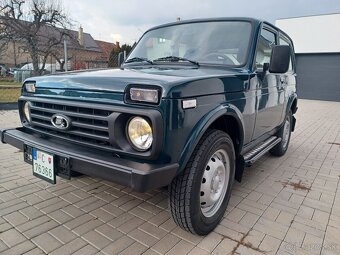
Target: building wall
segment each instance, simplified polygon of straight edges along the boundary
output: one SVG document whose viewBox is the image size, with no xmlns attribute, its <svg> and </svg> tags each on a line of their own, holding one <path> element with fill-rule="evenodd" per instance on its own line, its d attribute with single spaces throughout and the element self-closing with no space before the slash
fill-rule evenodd
<svg viewBox="0 0 340 255">
<path fill-rule="evenodd" d="M 107 60 L 103 58 L 102 52 L 85 50 L 83 49 L 69 49 L 68 54 L 71 70 L 87 69 L 92 68 L 98 68 L 107 67 Z M 24 51 L 23 48 L 24 45 L 19 43 L 10 43 L 7 48 L 6 52 L 0 56 L 0 64 L 4 64 L 9 67 L 21 66 L 24 64 L 32 62 L 29 53 Z M 56 64 L 57 62 L 54 57 L 50 56 L 45 63 L 50 64 Z M 59 59 L 64 59 L 64 53 L 63 48 L 60 48 L 58 55 Z"/>
<path fill-rule="evenodd" d="M 31 58 L 29 54 L 27 52 L 23 51 L 23 44 L 19 43 L 15 43 L 11 42 L 8 46 L 6 52 L 2 53 L 0 57 L 0 63 L 4 64 L 9 67 L 14 67 L 21 64 L 31 62 Z"/>
<path fill-rule="evenodd" d="M 339 27 L 340 23 L 340 13 L 336 14 L 322 15 L 314 16 L 300 17 L 294 18 L 280 19 L 276 21 L 276 26 L 286 32 L 292 39 L 294 43 L 296 53 L 319 53 L 340 52 L 340 31 Z"/>
<path fill-rule="evenodd" d="M 292 39 L 295 47 L 297 72 L 297 89 L 299 98 L 310 99 L 336 101 L 340 101 L 340 31 L 339 27 L 340 23 L 340 13 L 336 14 L 332 14 L 292 18 L 276 20 L 276 25 L 288 34 Z"/>
<path fill-rule="evenodd" d="M 331 54 L 320 53 L 316 54 L 296 54 L 297 72 L 297 91 L 299 98 L 307 99 L 311 99 L 331 101 L 336 101 L 340 102 L 340 53 L 336 54 L 334 53 Z"/>
</svg>

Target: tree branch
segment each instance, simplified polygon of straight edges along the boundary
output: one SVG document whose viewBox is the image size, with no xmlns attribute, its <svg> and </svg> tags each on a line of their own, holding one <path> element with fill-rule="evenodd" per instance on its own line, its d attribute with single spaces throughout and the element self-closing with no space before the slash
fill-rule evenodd
<svg viewBox="0 0 340 255">
<path fill-rule="evenodd" d="M 72 38 L 72 36 L 65 30 L 71 26 L 71 22 L 63 10 L 59 0 L 0 0 L 0 41 L 9 43 L 5 40 L 14 40 L 19 41 L 24 44 L 32 59 L 35 74 L 41 74 L 44 68 L 46 62 L 49 55 L 55 54 L 62 45 L 63 40 L 66 38 Z M 39 58 L 42 57 L 42 67 L 39 69 Z"/>
</svg>

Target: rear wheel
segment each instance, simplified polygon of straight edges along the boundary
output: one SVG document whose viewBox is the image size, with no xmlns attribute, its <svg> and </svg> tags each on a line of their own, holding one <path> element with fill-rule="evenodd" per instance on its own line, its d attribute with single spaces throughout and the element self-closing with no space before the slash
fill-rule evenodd
<svg viewBox="0 0 340 255">
<path fill-rule="evenodd" d="M 279 143 L 274 147 L 270 150 L 270 153 L 275 156 L 283 156 L 286 152 L 288 148 L 290 140 L 291 135 L 292 123 L 292 113 L 290 110 L 285 119 L 285 121 L 283 125 L 278 132 L 277 135 L 281 138 L 281 142 Z"/>
<path fill-rule="evenodd" d="M 225 212 L 230 196 L 235 173 L 235 155 L 233 143 L 228 134 L 218 130 L 209 130 L 201 139 L 182 174 L 175 178 L 169 187 L 169 203 L 172 216 L 177 224 L 184 229 L 198 235 L 205 235 L 212 231 L 219 223 Z"/>
</svg>

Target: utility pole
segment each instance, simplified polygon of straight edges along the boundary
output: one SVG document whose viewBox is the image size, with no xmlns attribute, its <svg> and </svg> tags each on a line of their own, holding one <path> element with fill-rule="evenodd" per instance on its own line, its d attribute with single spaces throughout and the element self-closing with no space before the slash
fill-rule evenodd
<svg viewBox="0 0 340 255">
<path fill-rule="evenodd" d="M 14 66 L 17 67 L 17 54 L 16 43 L 14 39 L 13 41 L 13 52 L 14 62 Z"/>
<path fill-rule="evenodd" d="M 68 63 L 67 48 L 67 43 L 65 39 L 64 41 L 64 68 L 67 73 L 68 69 Z"/>
</svg>

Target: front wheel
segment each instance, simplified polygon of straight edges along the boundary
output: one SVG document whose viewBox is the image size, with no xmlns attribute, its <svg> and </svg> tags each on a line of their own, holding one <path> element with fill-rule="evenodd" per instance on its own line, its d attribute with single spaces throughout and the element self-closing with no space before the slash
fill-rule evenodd
<svg viewBox="0 0 340 255">
<path fill-rule="evenodd" d="M 281 142 L 279 143 L 274 147 L 270 150 L 270 153 L 275 156 L 283 156 L 286 152 L 287 151 L 290 140 L 292 127 L 292 113 L 293 112 L 289 111 L 285 119 L 285 121 L 283 125 L 280 129 L 277 134 L 281 139 Z"/>
<path fill-rule="evenodd" d="M 224 214 L 231 195 L 231 189 L 235 174 L 235 153 L 233 143 L 228 134 L 218 130 L 209 130 L 202 138 L 196 147 L 183 173 L 174 179 L 169 187 L 169 203 L 172 216 L 177 225 L 186 230 L 199 235 L 205 235 L 211 232 L 220 222 Z"/>
</svg>

